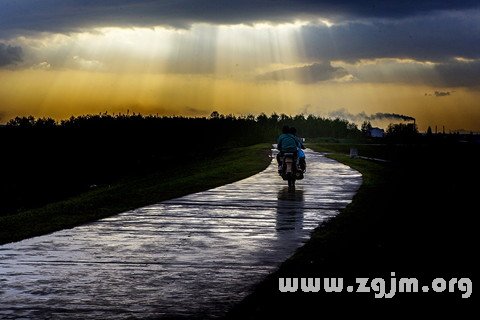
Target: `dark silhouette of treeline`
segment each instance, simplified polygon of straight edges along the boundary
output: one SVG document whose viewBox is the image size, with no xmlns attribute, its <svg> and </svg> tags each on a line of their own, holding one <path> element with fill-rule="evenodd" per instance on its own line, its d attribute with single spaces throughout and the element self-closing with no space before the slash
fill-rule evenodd
<svg viewBox="0 0 480 320">
<path fill-rule="evenodd" d="M 78 128 L 90 130 L 95 129 L 106 130 L 147 128 L 157 130 L 174 125 L 189 124 L 180 132 L 190 133 L 193 129 L 191 125 L 205 133 L 220 128 L 230 132 L 241 133 L 234 142 L 241 140 L 248 143 L 248 139 L 254 136 L 263 141 L 279 134 L 281 126 L 286 124 L 296 127 L 304 137 L 316 137 L 351 138 L 361 136 L 357 125 L 346 120 L 337 118 L 333 119 L 320 117 L 313 115 L 299 115 L 291 116 L 283 114 L 278 115 L 274 113 L 269 116 L 263 113 L 257 116 L 252 115 L 240 116 L 219 114 L 216 110 L 208 117 L 184 117 L 180 116 L 164 117 L 136 114 L 123 114 L 111 115 L 107 113 L 96 115 L 83 115 L 65 120 L 57 121 L 51 118 L 17 117 L 7 122 L 6 127 L 25 128 Z M 247 133 L 254 129 L 254 134 L 248 135 L 241 131 L 246 129 Z"/>
<path fill-rule="evenodd" d="M 348 138 L 360 136 L 360 132 L 355 125 L 345 120 L 298 115 L 293 117 L 285 115 L 233 116 L 213 112 L 210 117 L 199 118 L 146 116 L 138 114 L 116 114 L 83 115 L 60 121 L 56 121 L 50 118 L 16 117 L 0 128 L 1 153 L 0 164 L 3 174 L 0 186 L 2 197 L 0 204 L 0 215 L 13 214 L 21 210 L 38 206 L 86 191 L 99 186 L 105 186 L 118 180 L 141 176 L 152 172 L 181 170 L 182 164 L 191 163 L 199 159 L 213 156 L 228 148 L 245 146 L 265 142 L 274 143 L 284 123 L 296 127 L 302 137 L 321 137 Z"/>
</svg>

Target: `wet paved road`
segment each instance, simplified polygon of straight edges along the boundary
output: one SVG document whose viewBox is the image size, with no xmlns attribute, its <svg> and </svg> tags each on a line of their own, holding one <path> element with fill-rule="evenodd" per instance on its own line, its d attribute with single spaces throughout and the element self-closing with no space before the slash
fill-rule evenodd
<svg viewBox="0 0 480 320">
<path fill-rule="evenodd" d="M 255 284 L 273 270 L 307 240 L 312 229 L 325 219 L 334 215 L 348 204 L 361 183 L 361 175 L 348 167 L 315 153 L 307 151 L 308 171 L 304 180 L 297 182 L 296 193 L 289 193 L 283 180 L 277 176 L 275 163 L 261 173 L 241 181 L 214 189 L 131 211 L 90 224 L 11 244 L 0 246 L 0 319 L 109 319 L 179 317 L 215 318 L 224 314 L 228 308 L 246 296 Z"/>
</svg>

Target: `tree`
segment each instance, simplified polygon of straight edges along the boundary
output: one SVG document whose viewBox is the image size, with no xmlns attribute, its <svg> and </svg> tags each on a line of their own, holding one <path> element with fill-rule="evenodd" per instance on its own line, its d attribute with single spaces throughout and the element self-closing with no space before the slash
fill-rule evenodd
<svg viewBox="0 0 480 320">
<path fill-rule="evenodd" d="M 354 132 L 358 130 L 358 128 L 357 124 L 353 123 L 348 123 L 347 126 L 347 130 L 350 131 Z"/>
<path fill-rule="evenodd" d="M 220 115 L 219 116 L 219 112 L 215 111 L 213 111 L 210 116 L 211 119 L 218 119 Z"/>
<path fill-rule="evenodd" d="M 18 117 L 18 116 L 13 119 L 12 119 L 7 122 L 7 126 L 16 127 L 33 127 L 35 124 L 35 119 L 33 116 L 23 117 Z"/>
<path fill-rule="evenodd" d="M 386 133 L 387 137 L 397 138 L 402 139 L 406 138 L 408 139 L 416 137 L 418 134 L 418 130 L 415 124 L 411 123 L 407 124 L 400 123 L 398 124 L 390 124 L 387 129 Z"/>
<path fill-rule="evenodd" d="M 366 136 L 370 136 L 370 132 L 372 128 L 372 126 L 370 122 L 371 121 L 364 121 L 362 124 L 361 129 L 362 133 Z"/>
<path fill-rule="evenodd" d="M 275 112 L 271 114 L 270 118 L 272 122 L 277 123 L 279 121 L 279 117 Z"/>
<path fill-rule="evenodd" d="M 52 128 L 56 126 L 56 122 L 54 119 L 50 118 L 38 118 L 35 123 L 35 127 L 50 128 Z"/>
</svg>

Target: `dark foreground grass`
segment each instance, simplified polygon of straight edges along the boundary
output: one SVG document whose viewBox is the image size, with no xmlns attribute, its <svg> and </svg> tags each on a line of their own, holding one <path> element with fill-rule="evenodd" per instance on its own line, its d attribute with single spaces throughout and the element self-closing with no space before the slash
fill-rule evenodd
<svg viewBox="0 0 480 320">
<path fill-rule="evenodd" d="M 337 216 L 315 230 L 311 239 L 277 270 L 256 287 L 255 291 L 229 312 L 228 319 L 253 319 L 284 318 L 288 315 L 298 319 L 309 318 L 313 315 L 324 316 L 333 312 L 337 315 L 345 312 L 362 314 L 366 310 L 382 315 L 385 308 L 396 313 L 422 310 L 437 313 L 452 307 L 460 313 L 473 306 L 473 295 L 468 299 L 462 299 L 459 291 L 451 293 L 398 293 L 391 299 L 374 299 L 374 293 L 326 293 L 322 290 L 318 293 L 280 293 L 278 287 L 279 277 L 344 278 L 345 285 L 355 285 L 355 277 L 385 278 L 387 292 L 391 290 L 391 272 L 395 272 L 395 277 L 416 277 L 421 284 L 430 285 L 433 279 L 439 277 L 446 279 L 467 277 L 473 280 L 474 257 L 478 251 L 478 239 L 474 220 L 479 173 L 477 168 L 479 157 L 478 147 L 456 145 L 439 147 L 411 146 L 396 152 L 402 156 L 390 163 L 380 163 L 359 159 L 350 159 L 347 155 L 336 153 L 329 156 L 361 172 L 363 176 L 363 183 L 350 205 Z M 317 144 L 308 146 L 315 150 L 326 151 L 343 147 Z M 372 152 L 371 157 L 379 157 L 378 153 Z"/>
<path fill-rule="evenodd" d="M 79 225 L 125 211 L 165 200 L 208 189 L 245 178 L 261 171 L 270 163 L 269 153 L 270 149 L 268 143 L 246 147 L 229 149 L 209 156 L 191 160 L 181 166 L 174 164 L 167 168 L 161 168 L 156 172 L 143 176 L 131 177 L 117 183 L 97 188 L 63 201 L 52 203 L 42 207 L 21 212 L 14 215 L 0 216 L 0 244 L 16 241 Z"/>
</svg>

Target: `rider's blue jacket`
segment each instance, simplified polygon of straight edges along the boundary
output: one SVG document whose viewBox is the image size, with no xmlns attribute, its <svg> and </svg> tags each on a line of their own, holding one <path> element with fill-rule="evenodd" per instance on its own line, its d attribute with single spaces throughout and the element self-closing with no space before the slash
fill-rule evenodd
<svg viewBox="0 0 480 320">
<path fill-rule="evenodd" d="M 297 141 L 296 137 L 291 134 L 281 134 L 278 139 L 277 148 L 280 152 L 287 153 L 292 153 L 296 152 L 299 145 L 298 141 Z"/>
</svg>

